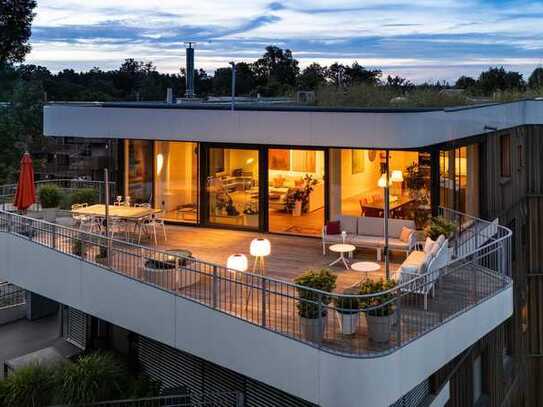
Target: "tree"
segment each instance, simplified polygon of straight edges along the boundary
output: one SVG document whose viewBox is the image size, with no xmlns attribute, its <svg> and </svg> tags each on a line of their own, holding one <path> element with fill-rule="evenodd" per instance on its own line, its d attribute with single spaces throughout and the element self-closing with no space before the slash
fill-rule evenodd
<svg viewBox="0 0 543 407">
<path fill-rule="evenodd" d="M 141 89 L 145 78 L 152 72 L 156 70 L 156 69 L 151 62 L 138 61 L 132 58 L 129 58 L 124 61 L 114 76 L 114 84 L 127 96 L 131 96 Z"/>
<path fill-rule="evenodd" d="M 254 72 L 251 69 L 250 65 L 246 63 L 242 62 L 236 64 L 236 96 L 248 96 L 253 92 L 255 84 Z M 232 75 L 232 67 L 225 67 L 223 68 L 219 68 L 215 71 L 212 81 L 213 94 L 220 96 L 231 95 Z"/>
<path fill-rule="evenodd" d="M 299 73 L 298 61 L 292 57 L 292 52 L 288 49 L 284 50 L 275 46 L 268 46 L 263 56 L 255 62 L 252 66 L 257 85 L 266 86 L 275 86 L 275 84 L 286 85 L 293 87 L 296 85 L 296 80 Z"/>
<path fill-rule="evenodd" d="M 28 42 L 31 35 L 31 24 L 34 17 L 33 11 L 36 6 L 36 0 L 0 0 L 0 64 L 22 62 L 27 54 L 29 53 L 31 48 Z"/>
<path fill-rule="evenodd" d="M 468 90 L 473 89 L 477 86 L 477 82 L 474 78 L 466 76 L 462 76 L 457 79 L 457 80 L 455 84 L 455 88 L 460 89 Z"/>
<path fill-rule="evenodd" d="M 303 70 L 298 79 L 298 87 L 303 90 L 315 90 L 321 86 L 326 83 L 326 68 L 317 63 L 312 63 Z"/>
<path fill-rule="evenodd" d="M 393 77 L 389 75 L 388 75 L 384 84 L 384 86 L 393 90 L 397 90 L 403 92 L 414 88 L 416 86 L 415 85 L 405 78 L 396 75 Z"/>
<path fill-rule="evenodd" d="M 516 90 L 524 90 L 526 85 L 521 74 L 517 72 L 507 71 L 502 67 L 493 67 L 481 73 L 478 80 L 478 87 L 484 95 L 492 95 L 495 91 Z"/>
<path fill-rule="evenodd" d="M 357 84 L 371 84 L 376 85 L 379 81 L 379 79 L 382 74 L 381 70 L 369 70 L 362 66 L 356 61 L 350 66 L 345 66 L 345 82 L 350 85 Z"/>
<path fill-rule="evenodd" d="M 543 87 L 543 68 L 539 67 L 534 70 L 530 76 L 528 80 L 528 86 L 532 89 L 542 89 Z"/>
</svg>

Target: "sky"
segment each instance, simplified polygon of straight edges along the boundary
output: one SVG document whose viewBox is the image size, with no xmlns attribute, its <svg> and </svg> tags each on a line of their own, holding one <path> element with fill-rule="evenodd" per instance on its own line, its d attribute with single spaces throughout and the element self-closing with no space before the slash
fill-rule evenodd
<svg viewBox="0 0 543 407">
<path fill-rule="evenodd" d="M 184 64 L 185 41 L 196 41 L 196 67 L 211 72 L 231 61 L 255 61 L 263 52 L 266 45 L 273 45 L 291 49 L 302 68 L 312 62 L 328 65 L 334 62 L 350 64 L 355 61 L 368 68 L 383 70 L 384 74 L 400 75 L 414 82 L 445 80 L 452 82 L 462 74 L 475 76 L 490 66 L 500 66 L 523 73 L 526 79 L 532 71 L 543 63 L 543 0 L 356 0 L 190 0 L 38 0 L 37 14 L 34 21 L 31 40 L 32 50 L 26 62 L 43 65 L 54 71 L 68 68 L 87 70 L 95 66 L 105 69 L 116 69 L 126 57 L 153 62 L 161 72 L 177 73 Z"/>
</svg>

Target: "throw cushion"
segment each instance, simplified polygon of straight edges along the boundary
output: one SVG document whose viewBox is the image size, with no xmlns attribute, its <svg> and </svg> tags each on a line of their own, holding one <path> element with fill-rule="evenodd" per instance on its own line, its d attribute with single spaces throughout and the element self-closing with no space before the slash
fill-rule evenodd
<svg viewBox="0 0 543 407">
<path fill-rule="evenodd" d="M 326 226 L 326 233 L 329 235 L 337 235 L 341 233 L 341 226 L 340 221 L 331 221 L 333 222 L 328 222 Z"/>
<path fill-rule="evenodd" d="M 435 242 L 429 237 L 427 237 L 425 243 L 423 251 L 428 255 L 431 252 L 432 248 L 433 247 Z"/>
<path fill-rule="evenodd" d="M 444 243 L 446 239 L 444 235 L 442 234 L 441 234 L 436 241 L 436 243 L 439 247 L 440 246 Z"/>
<path fill-rule="evenodd" d="M 405 227 L 402 227 L 399 238 L 400 238 L 400 240 L 404 242 L 408 242 L 411 234 L 412 233 L 411 229 L 408 228 L 404 226 Z"/>
</svg>

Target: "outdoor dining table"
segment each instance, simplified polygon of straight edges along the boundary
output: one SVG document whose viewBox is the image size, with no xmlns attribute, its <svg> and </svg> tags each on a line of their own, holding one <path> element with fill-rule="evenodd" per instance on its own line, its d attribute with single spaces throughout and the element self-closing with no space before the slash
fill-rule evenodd
<svg viewBox="0 0 543 407">
<path fill-rule="evenodd" d="M 135 227 L 134 232 L 137 230 L 137 227 L 142 227 L 142 221 L 154 214 L 161 213 L 160 209 L 145 207 L 138 207 L 119 205 L 109 205 L 108 212 L 108 217 L 133 222 Z M 71 210 L 72 215 L 85 216 L 93 216 L 99 218 L 105 218 L 106 214 L 106 206 L 103 204 L 96 204 Z"/>
<path fill-rule="evenodd" d="M 140 207 L 109 205 L 109 216 L 129 220 L 136 220 L 144 218 L 160 212 L 160 209 L 145 207 Z M 84 215 L 101 217 L 105 217 L 106 211 L 106 206 L 103 204 L 96 204 L 85 207 L 83 207 L 72 210 L 72 213 L 78 215 Z"/>
</svg>

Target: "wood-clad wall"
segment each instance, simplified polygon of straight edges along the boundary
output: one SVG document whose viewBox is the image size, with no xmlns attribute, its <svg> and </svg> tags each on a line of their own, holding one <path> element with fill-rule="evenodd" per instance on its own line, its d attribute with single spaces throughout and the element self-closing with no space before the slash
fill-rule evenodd
<svg viewBox="0 0 543 407">
<path fill-rule="evenodd" d="M 543 406 L 543 327 L 543 151 L 543 126 L 525 126 L 498 132 L 492 136 L 488 136 L 482 146 L 481 158 L 482 162 L 481 186 L 482 216 L 492 219 L 498 217 L 501 223 L 512 228 L 514 233 L 513 240 L 514 259 L 513 264 L 514 294 L 514 317 L 510 323 L 513 361 L 513 387 L 505 394 L 504 405 L 519 406 Z M 508 133 L 511 137 L 511 177 L 504 179 L 500 173 L 500 137 Z M 500 372 L 490 371 L 490 375 Z"/>
</svg>

